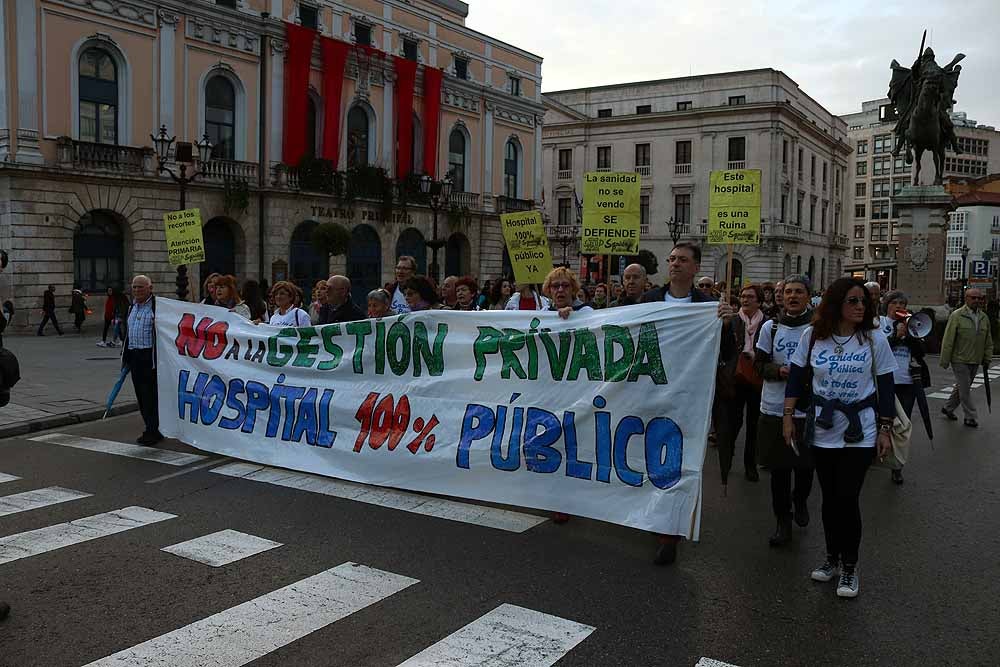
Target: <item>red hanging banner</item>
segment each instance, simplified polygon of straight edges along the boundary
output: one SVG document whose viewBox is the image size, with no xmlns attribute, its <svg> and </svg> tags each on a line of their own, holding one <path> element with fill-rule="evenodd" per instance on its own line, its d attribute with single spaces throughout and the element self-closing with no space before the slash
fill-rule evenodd
<svg viewBox="0 0 1000 667">
<path fill-rule="evenodd" d="M 443 73 L 442 69 L 424 67 L 424 93 L 423 110 L 424 144 L 423 165 L 424 173 L 433 178 L 437 178 L 438 150 L 438 140 L 440 117 L 441 89 L 442 89 Z"/>
<path fill-rule="evenodd" d="M 306 145 L 308 89 L 312 49 L 316 31 L 286 22 L 287 53 L 284 75 L 283 161 L 286 165 L 297 166 L 305 153 Z"/>
<path fill-rule="evenodd" d="M 344 77 L 349 51 L 349 43 L 321 36 L 321 47 L 323 70 L 324 122 L 321 155 L 323 159 L 332 161 L 336 169 L 339 161 L 341 111 Z"/>
<path fill-rule="evenodd" d="M 396 97 L 395 101 L 397 158 L 396 172 L 397 178 L 402 179 L 406 177 L 411 173 L 413 165 L 413 101 L 417 66 L 417 62 L 394 55 L 394 65 L 397 78 L 395 91 Z"/>
</svg>

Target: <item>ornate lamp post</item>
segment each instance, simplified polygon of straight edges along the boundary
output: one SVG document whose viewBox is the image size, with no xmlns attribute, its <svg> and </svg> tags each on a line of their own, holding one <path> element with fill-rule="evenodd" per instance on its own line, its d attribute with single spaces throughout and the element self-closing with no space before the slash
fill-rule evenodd
<svg viewBox="0 0 1000 667">
<path fill-rule="evenodd" d="M 569 268 L 567 253 L 568 246 L 576 242 L 578 238 L 577 229 L 570 225 L 557 225 L 556 229 L 556 233 L 553 240 L 561 245 L 562 249 L 562 264 Z"/>
<path fill-rule="evenodd" d="M 670 217 L 666 222 L 668 230 L 673 243 L 675 245 L 679 242 L 685 226 L 680 220 L 675 220 L 675 217 Z"/>
<path fill-rule="evenodd" d="M 205 172 L 194 170 L 188 175 L 188 164 L 194 160 L 192 144 L 188 142 L 178 142 L 175 154 L 175 160 L 178 166 L 179 173 L 175 173 L 167 164 L 171 147 L 175 143 L 176 136 L 168 138 L 166 125 L 162 125 L 157 135 L 150 135 L 154 144 L 157 161 L 157 169 L 160 174 L 167 172 L 179 186 L 179 210 L 184 210 L 186 206 L 186 189 L 187 185 Z M 188 281 L 186 264 L 177 266 L 176 293 L 180 300 L 185 300 L 188 292 Z M 206 133 L 200 142 L 196 143 L 198 151 L 198 159 L 201 164 L 209 161 L 213 147 Z"/>
<path fill-rule="evenodd" d="M 432 211 L 433 228 L 432 238 L 424 243 L 432 250 L 432 260 L 429 270 L 430 276 L 435 283 L 439 282 L 438 250 L 445 245 L 446 241 L 438 238 L 438 211 L 449 204 L 452 190 L 452 182 L 450 174 L 440 181 L 433 180 L 430 176 L 425 174 L 420 181 L 421 192 L 427 197 L 428 204 Z"/>
</svg>

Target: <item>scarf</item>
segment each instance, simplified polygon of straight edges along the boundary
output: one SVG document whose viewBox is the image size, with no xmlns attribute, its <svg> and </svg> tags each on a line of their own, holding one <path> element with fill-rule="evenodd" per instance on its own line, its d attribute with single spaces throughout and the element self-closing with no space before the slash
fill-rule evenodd
<svg viewBox="0 0 1000 667">
<path fill-rule="evenodd" d="M 745 327 L 745 339 L 743 348 L 743 352 L 752 356 L 754 353 L 754 343 L 756 332 L 765 319 L 762 311 L 758 310 L 752 318 L 748 316 L 740 309 L 738 315 L 743 322 Z"/>
<path fill-rule="evenodd" d="M 794 328 L 810 322 L 812 318 L 813 314 L 811 309 L 807 307 L 803 312 L 796 316 L 792 316 L 782 311 L 777 319 L 780 324 L 790 328 Z"/>
</svg>

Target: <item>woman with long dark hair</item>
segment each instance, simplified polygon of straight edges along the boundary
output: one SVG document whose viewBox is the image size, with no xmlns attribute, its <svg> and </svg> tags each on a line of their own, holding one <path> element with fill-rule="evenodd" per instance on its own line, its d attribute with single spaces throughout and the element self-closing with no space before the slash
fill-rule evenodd
<svg viewBox="0 0 1000 667">
<path fill-rule="evenodd" d="M 862 529 L 859 500 L 866 473 L 876 455 L 883 458 L 891 449 L 891 431 L 895 410 L 893 374 L 898 365 L 885 336 L 876 326 L 876 306 L 862 282 L 853 278 L 840 278 L 827 289 L 813 319 L 813 325 L 804 331 L 792 360 L 783 411 L 783 435 L 790 448 L 797 449 L 795 425 L 793 419 L 796 406 L 811 388 L 812 409 L 815 419 L 815 433 L 812 448 L 816 473 L 822 492 L 822 515 L 827 553 L 825 562 L 810 573 L 813 580 L 827 583 L 840 573 L 837 596 L 851 598 L 859 593 L 858 563 Z"/>
<path fill-rule="evenodd" d="M 262 287 L 256 280 L 250 279 L 244 282 L 242 292 L 242 298 L 249 308 L 251 321 L 258 324 L 269 320 L 269 315 L 267 303 L 264 297 L 265 290 Z"/>
<path fill-rule="evenodd" d="M 490 294 L 490 299 L 489 310 L 504 310 L 513 293 L 513 281 L 508 278 L 502 278 L 494 282 Z"/>
<path fill-rule="evenodd" d="M 413 276 L 403 287 L 405 298 L 411 312 L 417 312 L 425 310 L 440 308 L 440 298 L 433 282 L 427 276 Z"/>
</svg>

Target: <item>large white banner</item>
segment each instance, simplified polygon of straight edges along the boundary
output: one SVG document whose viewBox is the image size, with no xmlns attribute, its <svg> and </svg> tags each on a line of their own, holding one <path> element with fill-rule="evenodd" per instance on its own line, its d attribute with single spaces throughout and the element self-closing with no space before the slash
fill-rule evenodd
<svg viewBox="0 0 1000 667">
<path fill-rule="evenodd" d="M 700 527 L 701 481 L 714 387 L 720 327 L 715 304 L 649 304 L 573 315 L 562 321 L 555 313 L 431 311 L 347 324 L 296 328 L 256 326 L 220 308 L 158 298 L 156 314 L 160 431 L 201 449 L 246 460 L 365 483 L 581 515 L 646 530 L 697 539 Z"/>
</svg>

